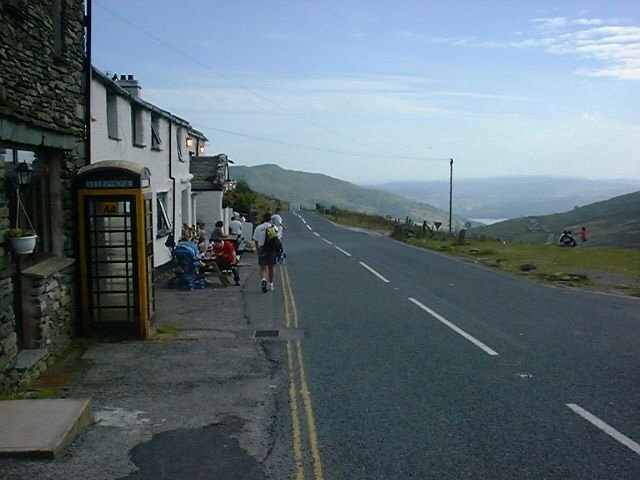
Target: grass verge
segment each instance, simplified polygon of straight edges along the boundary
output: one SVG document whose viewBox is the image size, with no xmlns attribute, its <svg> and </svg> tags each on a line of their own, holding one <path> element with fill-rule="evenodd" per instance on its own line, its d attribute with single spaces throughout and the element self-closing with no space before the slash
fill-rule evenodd
<svg viewBox="0 0 640 480">
<path fill-rule="evenodd" d="M 475 240 L 459 242 L 447 236 L 420 238 L 395 235 L 398 239 L 412 245 L 442 252 L 476 263 L 499 269 L 506 272 L 549 283 L 580 287 L 586 287 L 640 297 L 640 250 L 587 247 L 565 248 L 553 245 L 539 245 L 501 242 L 493 240 Z"/>
<path fill-rule="evenodd" d="M 394 238 L 412 245 L 449 254 L 471 262 L 484 265 L 533 280 L 550 284 L 585 288 L 636 297 L 640 297 L 640 249 L 603 248 L 589 246 L 585 247 L 565 248 L 554 245 L 515 243 L 506 243 L 498 240 L 484 239 L 461 240 L 447 233 L 422 231 L 418 226 L 404 226 L 384 217 L 351 212 L 333 207 L 316 212 L 337 223 L 380 231 L 392 232 Z"/>
</svg>

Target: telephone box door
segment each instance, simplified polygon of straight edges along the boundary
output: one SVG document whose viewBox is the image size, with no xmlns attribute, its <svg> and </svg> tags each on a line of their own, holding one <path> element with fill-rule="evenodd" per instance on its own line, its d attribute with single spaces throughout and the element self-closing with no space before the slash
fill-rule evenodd
<svg viewBox="0 0 640 480">
<path fill-rule="evenodd" d="M 136 213 L 135 196 L 120 196 L 114 197 L 106 197 L 95 196 L 85 197 L 86 253 L 85 257 L 87 270 L 86 287 L 88 291 L 88 306 L 93 330 L 115 331 L 130 336 L 137 335 L 137 325 L 139 321 L 137 314 L 139 310 L 137 288 L 139 273 L 135 260 L 136 254 L 135 249 L 138 242 L 135 225 L 137 224 Z"/>
</svg>

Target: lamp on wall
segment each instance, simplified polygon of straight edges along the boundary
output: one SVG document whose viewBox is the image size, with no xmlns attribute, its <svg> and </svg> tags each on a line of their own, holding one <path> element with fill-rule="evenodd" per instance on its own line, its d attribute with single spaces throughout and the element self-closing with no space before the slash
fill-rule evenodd
<svg viewBox="0 0 640 480">
<path fill-rule="evenodd" d="M 15 169 L 17 182 L 20 187 L 25 187 L 30 185 L 32 178 L 33 174 L 33 170 L 32 166 L 23 161 Z"/>
<path fill-rule="evenodd" d="M 201 144 L 198 149 L 200 154 L 204 153 L 205 152 L 205 148 L 204 144 Z"/>
<path fill-rule="evenodd" d="M 191 137 L 187 137 L 186 140 L 186 146 L 190 148 L 191 147 L 193 146 L 193 138 Z"/>
</svg>

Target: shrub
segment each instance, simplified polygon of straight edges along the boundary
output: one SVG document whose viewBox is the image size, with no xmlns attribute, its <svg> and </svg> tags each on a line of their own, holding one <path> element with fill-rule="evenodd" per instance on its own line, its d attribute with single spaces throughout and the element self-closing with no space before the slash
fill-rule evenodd
<svg viewBox="0 0 640 480">
<path fill-rule="evenodd" d="M 7 238 L 27 237 L 36 235 L 36 232 L 34 230 L 28 229 L 17 228 L 13 228 L 8 230 L 6 234 Z"/>
</svg>

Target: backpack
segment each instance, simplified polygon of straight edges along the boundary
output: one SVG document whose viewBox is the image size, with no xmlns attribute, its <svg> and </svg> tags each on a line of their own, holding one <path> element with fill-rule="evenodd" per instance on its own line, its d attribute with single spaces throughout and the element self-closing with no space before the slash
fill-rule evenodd
<svg viewBox="0 0 640 480">
<path fill-rule="evenodd" d="M 263 247 L 264 251 L 272 252 L 277 252 L 282 250 L 282 243 L 278 237 L 279 233 L 278 229 L 274 225 L 270 225 L 265 231 L 265 241 Z"/>
</svg>

